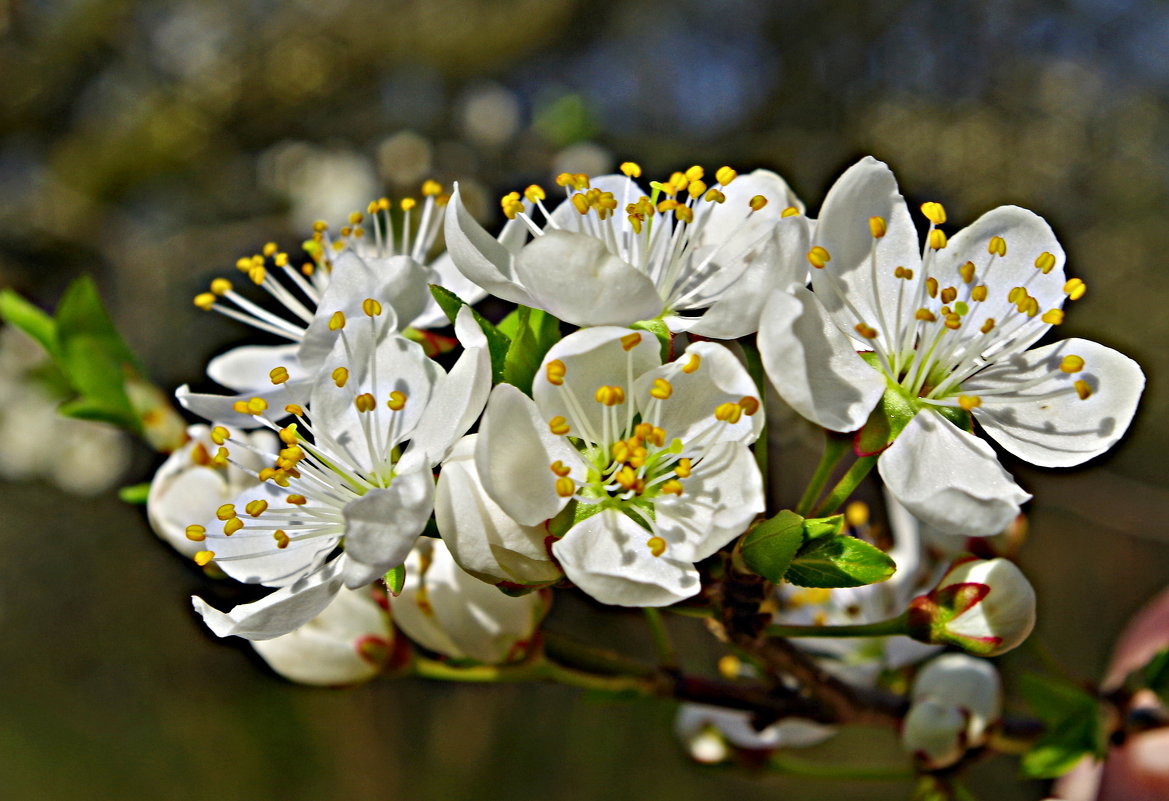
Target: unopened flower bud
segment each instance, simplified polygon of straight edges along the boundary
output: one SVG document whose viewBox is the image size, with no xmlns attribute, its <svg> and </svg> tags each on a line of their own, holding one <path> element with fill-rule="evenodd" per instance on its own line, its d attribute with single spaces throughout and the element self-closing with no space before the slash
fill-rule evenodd
<svg viewBox="0 0 1169 801">
<path fill-rule="evenodd" d="M 755 727 L 749 712 L 686 702 L 680 706 L 675 722 L 675 733 L 685 745 L 692 759 L 703 764 L 711 764 L 726 761 L 732 756 L 732 748 L 744 751 L 769 752 L 781 748 L 797 748 L 814 746 L 828 739 L 836 733 L 834 727 L 799 718 L 786 718 L 761 729 Z"/>
<path fill-rule="evenodd" d="M 946 654 L 931 661 L 918 673 L 910 694 L 911 706 L 902 724 L 902 745 L 927 767 L 934 770 L 956 763 L 968 749 L 983 744 L 990 727 L 997 723 L 1001 715 L 1001 683 L 997 672 L 990 662 L 961 654 Z"/>
<path fill-rule="evenodd" d="M 1001 558 L 981 560 L 970 557 L 956 561 L 932 591 L 913 600 L 908 611 L 908 634 L 921 642 L 952 645 L 979 656 L 996 656 L 1014 648 L 1025 640 L 1034 626 L 1036 598 L 1030 582 L 1012 562 Z"/>
</svg>

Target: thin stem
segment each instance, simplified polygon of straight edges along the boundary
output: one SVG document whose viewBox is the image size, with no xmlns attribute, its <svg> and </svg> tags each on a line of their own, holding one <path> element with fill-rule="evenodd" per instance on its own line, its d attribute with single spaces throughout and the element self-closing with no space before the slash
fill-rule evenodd
<svg viewBox="0 0 1169 801">
<path fill-rule="evenodd" d="M 792 756 L 790 752 L 780 749 L 770 757 L 770 766 L 779 772 L 790 775 L 811 778 L 820 778 L 836 780 L 883 780 L 893 781 L 911 779 L 914 774 L 910 766 L 856 766 L 842 765 L 836 762 L 830 763 L 822 763 Z"/>
<path fill-rule="evenodd" d="M 664 669 L 673 670 L 679 667 L 678 655 L 660 612 L 657 608 L 645 607 L 643 611 L 652 636 L 654 647 L 659 659 L 660 666 Z"/>
<path fill-rule="evenodd" d="M 760 410 L 764 415 L 764 423 L 755 444 L 754 452 L 758 468 L 762 477 L 765 490 L 770 487 L 768 480 L 769 447 L 768 426 L 766 422 L 766 400 L 768 383 L 758 347 L 752 342 L 744 342 L 742 345 L 746 359 L 747 370 L 759 392 Z"/>
<path fill-rule="evenodd" d="M 828 497 L 819 504 L 812 514 L 818 517 L 833 514 L 852 493 L 877 462 L 877 455 L 872 455 L 859 458 L 834 487 Z"/>
<path fill-rule="evenodd" d="M 767 634 L 773 637 L 870 637 L 906 634 L 907 622 L 907 613 L 894 618 L 872 623 L 834 626 L 783 625 L 775 624 L 768 627 Z"/>
<path fill-rule="evenodd" d="M 806 489 L 800 499 L 795 510 L 798 515 L 806 516 L 813 507 L 815 502 L 822 492 L 833 471 L 848 448 L 849 439 L 826 431 L 826 436 L 824 448 L 820 461 Z"/>
<path fill-rule="evenodd" d="M 423 678 L 474 683 L 502 683 L 546 681 L 587 689 L 618 693 L 633 692 L 642 695 L 657 695 L 655 684 L 645 679 L 625 676 L 608 676 L 592 674 L 559 665 L 542 658 L 515 665 L 479 665 L 460 667 L 416 655 L 411 664 L 414 674 Z"/>
</svg>

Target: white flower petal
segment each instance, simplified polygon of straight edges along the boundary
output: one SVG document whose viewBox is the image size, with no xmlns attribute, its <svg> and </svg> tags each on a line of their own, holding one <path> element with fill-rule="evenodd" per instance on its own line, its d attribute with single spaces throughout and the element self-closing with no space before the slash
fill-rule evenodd
<svg viewBox="0 0 1169 801">
<path fill-rule="evenodd" d="M 192 598 L 194 608 L 214 634 L 220 637 L 238 636 L 251 640 L 263 640 L 281 636 L 305 624 L 323 611 L 342 587 L 340 575 L 344 557 L 328 564 L 297 582 L 274 592 L 256 602 L 236 606 L 228 613 L 219 612 L 197 596 Z"/>
<path fill-rule="evenodd" d="M 345 529 L 345 552 L 350 563 L 345 574 L 346 585 L 353 588 L 366 584 L 402 563 L 425 526 L 434 507 L 434 481 L 429 468 L 397 475 L 388 489 L 374 489 L 344 507 Z"/>
<path fill-rule="evenodd" d="M 860 429 L 886 389 L 885 377 L 857 355 L 853 342 L 838 330 L 817 297 L 802 287 L 790 293 L 774 292 L 763 311 L 758 340 L 761 356 L 769 378 L 779 395 L 801 415 L 830 430 L 846 432 Z"/>
<path fill-rule="evenodd" d="M 475 304 L 487 296 L 487 292 L 466 278 L 454 264 L 449 253 L 443 252 L 431 263 L 428 283 L 435 283 L 450 291 L 468 304 Z M 449 324 L 447 316 L 428 290 L 428 300 L 422 313 L 408 322 L 411 326 L 421 329 L 443 328 Z"/>
<path fill-rule="evenodd" d="M 917 518 L 945 533 L 972 536 L 985 536 L 999 533 L 1018 515 L 1020 505 L 1031 497 L 1018 486 L 998 462 L 991 448 L 978 438 L 958 428 L 928 408 L 918 413 L 878 461 L 879 472 L 890 492 Z"/>
<path fill-rule="evenodd" d="M 1046 467 L 1064 467 L 1077 465 L 1106 451 L 1124 435 L 1135 413 L 1145 382 L 1144 374 L 1136 362 L 1111 348 L 1084 339 L 1070 339 L 1031 350 L 990 367 L 963 384 L 963 393 L 977 395 L 983 390 L 1002 390 L 1047 375 L 1047 380 L 1023 390 L 994 396 L 993 401 L 975 409 L 973 414 L 989 435 L 1007 450 L 1031 463 Z M 1082 357 L 1085 365 L 1082 371 L 1068 374 L 1058 369 L 1062 358 L 1071 355 Z M 1086 380 L 1093 393 L 1082 401 L 1071 387 L 1076 380 Z M 1042 397 L 1061 390 L 1066 392 L 1056 397 Z"/>
<path fill-rule="evenodd" d="M 662 495 L 655 502 L 657 532 L 667 543 L 666 555 L 693 563 L 706 558 L 744 532 L 756 515 L 764 510 L 763 480 L 751 451 L 746 445 L 735 442 L 724 442 L 712 447 L 695 466 L 690 477 L 683 480 L 684 492 L 682 496 Z"/>
<path fill-rule="evenodd" d="M 489 496 L 510 516 L 520 524 L 533 526 L 553 517 L 566 505 L 569 499 L 558 496 L 555 488 L 556 476 L 549 467 L 556 461 L 561 461 L 573 470 L 572 477 L 579 481 L 585 477 L 585 467 L 578 453 L 563 438 L 552 434 L 535 403 L 512 385 L 500 384 L 492 392 L 480 425 L 475 460 L 480 479 Z"/>
<path fill-rule="evenodd" d="M 622 513 L 612 509 L 606 509 L 573 526 L 564 537 L 553 544 L 553 552 L 570 580 L 595 599 L 606 604 L 625 606 L 665 606 L 697 594 L 701 588 L 698 572 L 691 563 L 672 559 L 667 552 L 655 557 L 646 543 L 654 535 Z"/>
<path fill-rule="evenodd" d="M 217 395 L 193 392 L 186 383 L 176 390 L 175 396 L 182 407 L 207 420 L 218 422 L 239 429 L 253 429 L 263 425 L 251 415 L 236 412 L 233 407 L 236 402 L 258 397 L 266 401 L 269 407 L 261 416 L 274 423 L 289 416 L 283 409 L 287 404 L 294 403 L 303 404 L 307 402 L 310 386 L 308 381 L 289 381 L 278 386 L 269 385 L 264 391 L 241 393 L 230 395 Z"/>
<path fill-rule="evenodd" d="M 502 299 L 529 306 L 534 305 L 531 295 L 514 278 L 513 255 L 507 248 L 488 233 L 470 214 L 464 206 L 456 183 L 453 194 L 447 206 L 444 229 L 447 251 L 459 271 L 470 281 Z"/>
<path fill-rule="evenodd" d="M 274 367 L 283 366 L 288 369 L 291 380 L 301 380 L 311 377 L 300 365 L 297 356 L 298 345 L 279 345 L 275 346 L 240 346 L 214 358 L 208 363 L 206 373 L 213 381 L 235 392 L 247 392 L 270 387 L 269 373 Z"/>
<path fill-rule="evenodd" d="M 486 494 L 475 465 L 474 453 L 479 434 L 463 437 L 455 446 L 450 457 L 444 463 L 438 480 L 435 504 L 435 518 L 440 532 L 455 559 L 463 569 L 483 581 L 494 583 L 506 582 L 526 586 L 552 583 L 562 576 L 561 569 L 551 560 L 545 542 L 549 535 L 545 525 L 525 526 L 514 521 Z"/>
<path fill-rule="evenodd" d="M 550 231 L 524 247 L 516 258 L 515 269 L 517 277 L 533 298 L 533 306 L 543 309 L 560 319 L 581 326 L 631 323 L 657 317 L 662 311 L 662 301 L 652 281 L 637 268 L 611 253 L 602 241 L 590 235 L 565 231 Z"/>
</svg>

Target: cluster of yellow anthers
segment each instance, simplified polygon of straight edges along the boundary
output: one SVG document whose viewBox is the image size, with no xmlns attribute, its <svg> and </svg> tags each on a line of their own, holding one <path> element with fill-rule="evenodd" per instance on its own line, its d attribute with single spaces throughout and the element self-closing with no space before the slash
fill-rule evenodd
<svg viewBox="0 0 1169 801">
<path fill-rule="evenodd" d="M 376 239 L 391 237 L 393 228 L 391 214 L 395 204 L 388 197 L 382 197 L 369 203 L 365 212 L 355 211 L 348 216 L 348 224 L 339 229 L 340 239 L 331 243 L 332 249 L 339 251 L 347 247 L 346 240 L 363 238 L 366 234 L 365 225 L 367 218 L 373 226 Z M 420 190 L 424 211 L 433 206 L 444 206 L 449 202 L 450 196 L 439 182 L 429 179 L 422 183 Z M 404 216 L 404 227 L 409 228 L 409 216 L 419 205 L 419 199 L 412 197 L 404 197 L 397 202 L 397 206 Z M 314 233 L 311 241 L 318 246 L 323 246 L 327 238 L 327 225 L 319 220 L 314 226 Z M 310 253 L 317 248 L 310 248 Z M 430 227 L 424 224 L 423 228 Z"/>
<path fill-rule="evenodd" d="M 245 275 L 254 285 L 261 286 L 270 283 L 269 274 L 270 268 L 279 268 L 284 271 L 292 271 L 292 266 L 289 255 L 285 252 L 280 251 L 276 243 L 270 242 L 264 245 L 262 252 L 238 259 L 236 263 L 237 270 Z M 211 280 L 209 291 L 198 294 L 194 299 L 194 304 L 201 309 L 209 311 L 220 297 L 234 295 L 232 281 L 222 277 Z M 316 268 L 312 262 L 304 262 L 299 269 L 304 276 L 311 276 Z"/>
<path fill-rule="evenodd" d="M 652 196 L 641 195 L 637 200 L 626 204 L 626 217 L 635 233 L 640 234 L 646 222 L 656 213 L 673 213 L 676 219 L 684 224 L 694 221 L 694 204 L 700 201 L 722 204 L 727 199 L 723 190 L 737 177 L 737 172 L 728 166 L 719 167 L 715 175 L 718 186 L 709 186 L 705 179 L 705 169 L 696 164 L 685 171 L 676 171 L 665 182 L 653 181 L 650 185 L 654 191 Z M 589 175 L 581 174 L 563 173 L 556 177 L 556 184 L 566 190 L 569 200 L 582 216 L 592 211 L 602 220 L 608 219 L 620 205 L 613 193 L 591 187 Z M 520 193 L 512 191 L 500 199 L 502 211 L 510 220 L 525 214 L 525 206 Z M 523 191 L 523 198 L 540 208 L 546 218 L 548 214 L 542 203 L 546 198 L 545 190 L 537 185 L 531 185 Z M 619 168 L 630 179 L 640 178 L 643 169 L 636 162 L 623 162 Z M 752 211 L 758 211 L 767 205 L 768 199 L 757 194 L 748 201 Z M 795 207 L 788 207 L 781 212 L 781 216 L 788 217 L 799 213 Z"/>
</svg>

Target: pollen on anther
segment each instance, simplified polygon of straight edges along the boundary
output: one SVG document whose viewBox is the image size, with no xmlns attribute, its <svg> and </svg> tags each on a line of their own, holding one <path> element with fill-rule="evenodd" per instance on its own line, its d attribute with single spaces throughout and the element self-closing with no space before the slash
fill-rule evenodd
<svg viewBox="0 0 1169 801">
<path fill-rule="evenodd" d="M 928 295 L 932 298 L 936 298 L 938 294 L 939 286 L 937 279 L 931 276 L 926 279 L 926 288 Z"/>
<path fill-rule="evenodd" d="M 224 522 L 223 531 L 226 536 L 230 536 L 232 535 L 244 527 L 243 521 L 238 516 Z"/>
<path fill-rule="evenodd" d="M 981 333 L 986 334 L 990 333 L 991 330 L 993 330 L 996 324 L 996 320 L 993 318 L 987 318 L 984 322 L 980 329 Z"/>
<path fill-rule="evenodd" d="M 211 429 L 209 436 L 212 442 L 217 445 L 223 445 L 225 441 L 229 438 L 230 432 L 224 426 L 216 426 Z"/>
<path fill-rule="evenodd" d="M 875 339 L 878 335 L 877 330 L 863 322 L 859 322 L 854 326 L 854 330 L 861 336 L 866 339 Z"/>
<path fill-rule="evenodd" d="M 224 521 L 229 520 L 237 516 L 235 505 L 231 503 L 225 503 L 217 508 L 216 515 L 217 519 Z"/>
<path fill-rule="evenodd" d="M 1049 274 L 1056 264 L 1056 258 L 1052 253 L 1045 251 L 1037 257 L 1034 264 L 1035 268 L 1044 274 Z"/>
<path fill-rule="evenodd" d="M 231 282 L 223 278 L 217 278 L 212 281 L 210 285 L 210 291 L 217 296 L 222 296 L 232 291 L 232 286 Z"/>
<path fill-rule="evenodd" d="M 398 390 L 394 390 L 389 395 L 387 402 L 387 406 L 393 411 L 401 411 L 406 404 L 408 399 L 406 394 Z"/>
<path fill-rule="evenodd" d="M 620 164 L 620 171 L 628 177 L 635 178 L 641 177 L 642 171 L 640 165 L 635 162 L 627 161 Z"/>
<path fill-rule="evenodd" d="M 1007 246 L 1003 237 L 995 235 L 989 241 L 987 247 L 988 253 L 1001 257 L 1005 257 L 1007 252 Z"/>
<path fill-rule="evenodd" d="M 557 460 L 550 464 L 550 470 L 559 477 L 563 477 L 568 476 L 571 471 L 571 469 L 560 460 Z"/>
<path fill-rule="evenodd" d="M 738 404 L 731 402 L 726 402 L 717 406 L 714 412 L 715 419 L 733 424 L 737 423 L 741 418 L 743 410 Z"/>
<path fill-rule="evenodd" d="M 971 291 L 971 299 L 977 302 L 981 302 L 985 301 L 988 295 L 988 288 L 985 284 L 974 287 Z"/>
<path fill-rule="evenodd" d="M 625 399 L 624 391 L 622 387 L 611 385 L 603 385 L 596 390 L 594 397 L 597 403 L 607 406 L 614 406 L 624 403 Z"/>
<path fill-rule="evenodd" d="M 939 229 L 933 229 L 929 231 L 928 239 L 929 247 L 934 250 L 939 250 L 943 249 L 947 246 L 948 242 L 947 238 L 944 232 Z"/>
<path fill-rule="evenodd" d="M 301 494 L 291 494 L 285 497 L 286 502 L 292 505 L 305 505 L 307 502 L 307 498 Z"/>
<path fill-rule="evenodd" d="M 551 384 L 558 386 L 563 385 L 566 372 L 566 366 L 563 361 L 556 359 L 549 362 L 545 367 L 545 373 L 547 381 Z"/>
<path fill-rule="evenodd" d="M 1065 314 L 1062 309 L 1050 309 L 1041 315 L 1041 320 L 1045 323 L 1052 325 L 1059 325 L 1063 323 Z"/>
<path fill-rule="evenodd" d="M 630 351 L 642 341 L 642 334 L 634 332 L 621 337 L 620 340 L 622 347 L 625 351 Z"/>
<path fill-rule="evenodd" d="M 1072 278 L 1067 281 L 1063 288 L 1064 293 L 1072 300 L 1079 300 L 1085 293 L 1087 288 L 1085 282 L 1078 278 Z"/>
<path fill-rule="evenodd" d="M 358 394 L 354 400 L 354 406 L 359 413 L 365 413 L 372 412 L 376 407 L 376 400 L 372 393 L 367 393 Z"/>
<path fill-rule="evenodd" d="M 290 378 L 287 368 L 283 366 L 279 366 L 272 369 L 269 373 L 269 377 L 272 384 L 279 385 L 287 382 Z"/>
<path fill-rule="evenodd" d="M 656 378 L 653 383 L 650 393 L 651 397 L 663 400 L 671 397 L 673 390 L 672 386 L 669 381 L 663 378 Z"/>
<path fill-rule="evenodd" d="M 957 297 L 957 289 L 954 287 L 946 287 L 941 290 L 940 295 L 942 303 L 947 304 L 953 303 Z"/>
<path fill-rule="evenodd" d="M 382 315 L 382 306 L 380 302 L 373 298 L 365 298 L 362 303 L 362 310 L 365 315 L 372 318 Z"/>
<path fill-rule="evenodd" d="M 1092 388 L 1086 380 L 1080 379 L 1074 382 L 1074 386 L 1078 396 L 1082 400 L 1086 400 L 1092 395 Z"/>
<path fill-rule="evenodd" d="M 559 497 L 570 497 L 575 494 L 575 482 L 570 478 L 566 476 L 561 476 L 555 480 L 555 488 Z"/>
<path fill-rule="evenodd" d="M 679 459 L 674 468 L 675 475 L 679 478 L 686 478 L 690 476 L 692 471 L 692 459 L 685 457 Z"/>
<path fill-rule="evenodd" d="M 205 540 L 206 527 L 199 525 L 190 525 L 186 527 L 185 535 L 188 540 L 195 542 L 201 542 Z"/>
<path fill-rule="evenodd" d="M 966 261 L 959 269 L 959 273 L 964 283 L 969 284 L 973 281 L 976 269 L 974 263 L 971 261 Z"/>
<path fill-rule="evenodd" d="M 912 280 L 914 275 L 914 271 L 903 266 L 897 266 L 894 271 L 894 277 L 898 279 L 908 280 Z"/>
<path fill-rule="evenodd" d="M 660 492 L 664 494 L 672 494 L 680 497 L 684 492 L 684 488 L 680 481 L 673 479 L 669 479 L 661 485 Z"/>
<path fill-rule="evenodd" d="M 570 432 L 570 428 L 565 417 L 557 415 L 553 417 L 549 422 L 549 429 L 552 434 L 559 435 L 564 435 Z"/>
<path fill-rule="evenodd" d="M 661 536 L 654 536 L 647 541 L 647 545 L 651 553 L 655 557 L 659 557 L 666 551 L 667 545 L 666 541 Z"/>
<path fill-rule="evenodd" d="M 1060 371 L 1070 374 L 1082 371 L 1085 363 L 1083 358 L 1077 355 L 1066 355 L 1061 361 L 1059 367 Z"/>
<path fill-rule="evenodd" d="M 193 302 L 199 309 L 206 311 L 211 310 L 216 301 L 216 295 L 209 292 L 197 294 Z"/>
<path fill-rule="evenodd" d="M 795 206 L 787 206 L 780 213 L 781 220 L 793 217 L 799 216 L 800 212 L 799 208 Z"/>
<path fill-rule="evenodd" d="M 738 402 L 739 406 L 747 416 L 752 416 L 758 412 L 760 408 L 760 400 L 752 396 L 743 396 Z"/>
<path fill-rule="evenodd" d="M 812 266 L 818 269 L 823 269 L 827 263 L 831 260 L 831 256 L 827 250 L 821 246 L 815 246 L 808 252 L 807 257 Z"/>
<path fill-rule="evenodd" d="M 870 517 L 870 511 L 868 505 L 862 501 L 851 501 L 845 508 L 844 514 L 847 525 L 853 528 L 859 528 L 868 524 Z"/>
<path fill-rule="evenodd" d="M 211 562 L 215 556 L 215 552 L 208 550 L 204 550 L 196 553 L 193 558 L 196 563 L 200 566 L 205 566 Z"/>
<path fill-rule="evenodd" d="M 947 219 L 945 208 L 941 203 L 935 202 L 927 202 L 922 204 L 921 209 L 924 216 L 934 225 L 940 225 L 945 223 Z"/>
<path fill-rule="evenodd" d="M 958 401 L 959 407 L 968 412 L 981 406 L 981 399 L 977 396 L 963 395 L 959 397 Z"/>
<path fill-rule="evenodd" d="M 875 238 L 883 238 L 887 232 L 887 224 L 884 218 L 877 216 L 869 217 L 869 226 L 871 235 Z"/>
<path fill-rule="evenodd" d="M 337 331 L 343 329 L 346 323 L 346 317 L 344 313 L 338 310 L 331 315 L 328 324 L 329 331 Z"/>
<path fill-rule="evenodd" d="M 332 380 L 338 388 L 343 388 L 347 383 L 349 376 L 349 370 L 343 366 L 339 366 L 332 371 L 331 376 Z"/>
<path fill-rule="evenodd" d="M 699 369 L 701 362 L 701 356 L 696 353 L 691 353 L 685 365 L 683 365 L 682 370 L 684 373 L 691 374 L 695 372 Z"/>
<path fill-rule="evenodd" d="M 719 184 L 725 187 L 731 183 L 737 176 L 737 172 L 729 166 L 722 166 L 716 172 L 715 177 Z"/>
<path fill-rule="evenodd" d="M 764 195 L 755 195 L 750 200 L 748 204 L 752 211 L 757 211 L 765 207 L 769 201 Z"/>
<path fill-rule="evenodd" d="M 281 529 L 274 532 L 273 537 L 276 542 L 279 549 L 286 549 L 292 540 L 290 538 L 285 531 Z"/>
<path fill-rule="evenodd" d="M 298 404 L 287 404 L 284 408 L 285 412 L 299 417 L 303 417 L 305 413 L 304 408 Z"/>
<path fill-rule="evenodd" d="M 266 511 L 269 505 L 267 501 L 262 499 L 254 499 L 246 504 L 245 509 L 248 514 L 253 517 L 259 517 Z"/>
</svg>

